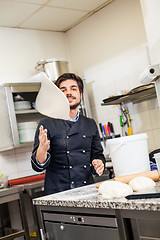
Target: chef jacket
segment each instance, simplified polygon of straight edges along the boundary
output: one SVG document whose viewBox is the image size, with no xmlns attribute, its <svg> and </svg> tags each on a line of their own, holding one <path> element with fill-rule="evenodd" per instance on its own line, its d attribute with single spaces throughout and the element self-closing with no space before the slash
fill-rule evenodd
<svg viewBox="0 0 160 240">
<path fill-rule="evenodd" d="M 59 119 L 47 118 L 42 119 L 39 124 L 36 131 L 33 150 L 31 158 L 32 167 L 35 171 L 40 172 L 46 170 L 45 179 L 45 184 L 44 186 L 46 195 L 66 190 L 77 187 L 83 186 L 94 182 L 92 174 L 95 174 L 95 171 L 92 165 L 92 159 L 101 159 L 105 164 L 105 159 L 104 157 L 97 126 L 94 120 L 80 115 L 78 121 L 74 122 Z M 42 165 L 37 162 L 36 157 L 36 152 L 39 145 L 39 129 L 40 125 L 43 125 L 43 129 L 47 129 L 47 136 L 50 141 L 50 148 L 47 153 L 47 158 L 46 162 Z"/>
</svg>

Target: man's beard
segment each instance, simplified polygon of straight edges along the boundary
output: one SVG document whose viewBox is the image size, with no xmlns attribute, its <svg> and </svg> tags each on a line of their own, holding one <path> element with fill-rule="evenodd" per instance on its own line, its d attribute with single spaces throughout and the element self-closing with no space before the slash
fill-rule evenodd
<svg viewBox="0 0 160 240">
<path fill-rule="evenodd" d="M 70 107 L 71 110 L 73 110 L 77 108 L 80 104 L 81 100 L 79 102 L 71 106 Z M 77 99 L 70 94 L 68 94 L 67 97 L 67 99 L 71 97 L 74 99 Z"/>
<path fill-rule="evenodd" d="M 71 106 L 70 107 L 71 110 L 75 109 L 79 106 L 81 101 L 79 101 L 79 102 Z"/>
</svg>

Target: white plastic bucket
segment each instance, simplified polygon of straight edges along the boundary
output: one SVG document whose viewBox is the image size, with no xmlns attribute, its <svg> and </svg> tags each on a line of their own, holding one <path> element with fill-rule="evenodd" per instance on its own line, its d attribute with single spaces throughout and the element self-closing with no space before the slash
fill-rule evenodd
<svg viewBox="0 0 160 240">
<path fill-rule="evenodd" d="M 142 133 L 144 134 L 139 134 L 128 136 L 112 139 L 107 140 L 107 144 L 109 147 L 110 155 L 113 165 L 115 176 L 120 176 L 137 173 L 148 171 L 150 171 L 150 167 L 148 149 L 147 139 L 148 137 L 146 133 Z"/>
</svg>

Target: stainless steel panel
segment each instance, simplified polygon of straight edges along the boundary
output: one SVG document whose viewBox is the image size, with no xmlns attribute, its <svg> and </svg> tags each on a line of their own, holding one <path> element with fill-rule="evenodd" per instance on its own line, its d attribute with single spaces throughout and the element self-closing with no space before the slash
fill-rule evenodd
<svg viewBox="0 0 160 240">
<path fill-rule="evenodd" d="M 48 62 L 44 64 L 44 68 L 46 73 L 51 81 L 55 81 L 61 74 L 66 73 L 69 71 L 68 68 L 68 62 L 64 61 L 51 61 L 53 62 Z"/>
<path fill-rule="evenodd" d="M 25 111 L 16 111 L 15 112 L 13 95 L 18 93 L 22 93 L 29 98 L 28 101 L 33 102 L 35 101 L 36 95 L 40 88 L 41 84 L 42 83 L 39 82 L 35 83 L 10 83 L 4 84 L 0 86 L 0 101 L 1 105 L 0 110 L 0 123 L 1 121 L 0 128 L 1 135 L 0 142 L 0 151 L 3 151 L 12 149 L 16 147 L 26 146 L 33 144 L 33 142 L 20 144 L 17 123 L 20 122 L 35 121 L 39 122 L 39 121 L 43 116 L 36 111 L 37 110 L 32 109 Z"/>
<path fill-rule="evenodd" d="M 31 83 L 25 82 L 27 83 L 9 83 L 5 84 L 5 87 L 9 87 L 11 88 L 11 92 L 13 93 L 26 92 L 38 92 L 40 88 L 41 84 L 40 82 L 34 83 L 35 82 Z"/>
<path fill-rule="evenodd" d="M 0 139 L 0 152 L 1 150 L 5 150 L 12 149 L 13 148 L 13 144 L 12 133 L 11 129 L 9 116 L 8 109 L 7 105 L 5 92 L 4 88 L 0 88 L 0 124 L 1 122 L 0 127 L 1 136 Z"/>
<path fill-rule="evenodd" d="M 93 240 L 91 239 L 98 240 L 107 240 L 105 239 L 112 240 L 120 240 L 119 236 L 118 229 L 109 228 L 101 227 L 86 226 L 80 225 L 66 224 L 62 223 L 45 222 L 46 233 L 47 237 L 48 240 L 83 240 Z"/>
<path fill-rule="evenodd" d="M 9 117 L 11 129 L 13 144 L 14 146 L 18 146 L 19 144 L 19 138 L 17 124 L 15 112 L 13 100 L 13 98 L 12 94 L 11 89 L 10 87 L 6 87 L 5 90 L 7 105 Z"/>
<path fill-rule="evenodd" d="M 44 216 L 44 220 L 51 221 L 61 222 L 70 223 L 78 224 L 89 225 L 100 226 L 113 227 L 117 227 L 117 221 L 115 217 L 103 217 L 97 216 L 99 217 L 94 216 L 76 215 L 61 214 L 53 213 L 44 213 L 43 216 Z"/>
</svg>

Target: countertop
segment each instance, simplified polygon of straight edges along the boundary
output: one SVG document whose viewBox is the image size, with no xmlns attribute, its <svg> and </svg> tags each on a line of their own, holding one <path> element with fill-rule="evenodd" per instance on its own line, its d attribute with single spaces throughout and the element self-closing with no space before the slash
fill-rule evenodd
<svg viewBox="0 0 160 240">
<path fill-rule="evenodd" d="M 0 191 L 0 197 L 4 197 L 4 196 L 13 194 L 23 191 L 24 187 L 23 189 L 23 186 L 19 185 L 18 186 L 14 186 L 10 188 L 9 187 L 5 188 L 1 188 Z"/>
<path fill-rule="evenodd" d="M 42 197 L 34 199 L 33 198 L 33 203 L 34 205 L 47 206 L 69 207 L 88 208 L 97 208 L 116 209 L 137 210 L 158 211 L 160 211 L 160 200 L 159 198 L 133 200 L 127 200 L 126 198 L 107 200 L 103 200 L 101 196 L 101 195 L 98 194 L 98 189 L 96 188 L 96 184 L 92 184 L 87 186 L 74 189 Z"/>
<path fill-rule="evenodd" d="M 43 188 L 44 184 L 44 181 L 42 180 L 38 180 L 40 181 L 36 181 L 22 184 L 11 186 L 12 187 L 2 188 L 0 190 L 0 198 L 3 197 L 17 193 L 22 192 L 25 190 L 39 188 Z"/>
</svg>

